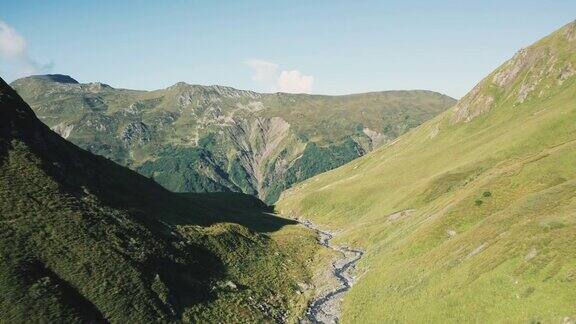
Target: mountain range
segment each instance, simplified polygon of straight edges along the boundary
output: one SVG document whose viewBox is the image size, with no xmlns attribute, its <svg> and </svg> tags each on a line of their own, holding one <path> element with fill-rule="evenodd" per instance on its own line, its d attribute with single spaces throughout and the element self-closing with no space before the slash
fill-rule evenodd
<svg viewBox="0 0 576 324">
<path fill-rule="evenodd" d="M 150 91 L 117 89 L 101 83 L 82 84 L 66 75 L 42 75 L 17 80 L 10 84 L 30 105 L 42 121 L 63 137 L 92 152 L 106 157 L 153 179 L 171 191 L 182 192 L 241 192 L 256 196 L 269 204 L 274 203 L 282 191 L 293 184 L 346 163 L 390 141 L 454 105 L 455 99 L 430 91 L 389 91 L 341 96 L 327 96 L 283 93 L 265 94 L 219 86 L 203 86 L 178 83 L 165 89 Z"/>
</svg>

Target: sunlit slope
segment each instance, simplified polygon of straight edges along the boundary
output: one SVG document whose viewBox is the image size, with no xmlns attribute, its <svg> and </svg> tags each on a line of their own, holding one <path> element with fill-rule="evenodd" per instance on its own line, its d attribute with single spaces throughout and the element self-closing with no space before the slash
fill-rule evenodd
<svg viewBox="0 0 576 324">
<path fill-rule="evenodd" d="M 516 55 L 486 78 L 452 109 L 403 136 L 396 142 L 335 170 L 310 179 L 283 194 L 277 206 L 278 212 L 306 217 L 341 232 L 340 240 L 365 248 L 367 252 L 359 271 L 363 276 L 344 301 L 344 322 L 355 322 L 383 320 L 408 321 L 474 321 L 478 322 L 543 320 L 556 322 L 576 317 L 576 126 L 576 23 L 571 23 Z"/>
</svg>

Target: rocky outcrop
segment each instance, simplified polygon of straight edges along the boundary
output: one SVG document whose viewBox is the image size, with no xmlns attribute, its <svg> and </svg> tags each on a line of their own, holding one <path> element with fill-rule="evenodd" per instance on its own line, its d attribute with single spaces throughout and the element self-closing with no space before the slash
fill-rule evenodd
<svg viewBox="0 0 576 324">
<path fill-rule="evenodd" d="M 365 128 L 364 127 L 363 132 L 370 140 L 370 150 L 371 150 L 385 143 L 388 139 L 386 136 L 376 131 L 372 130 L 369 128 Z"/>
<path fill-rule="evenodd" d="M 51 129 L 62 137 L 66 139 L 69 137 L 75 126 L 72 124 L 66 125 L 68 124 L 62 123 L 61 123 L 57 125 L 51 128 Z"/>
<path fill-rule="evenodd" d="M 566 39 L 570 42 L 576 42 L 576 21 L 573 21 L 573 22 L 567 25 L 564 29 L 563 33 Z"/>
<path fill-rule="evenodd" d="M 484 84 L 479 84 L 466 96 L 458 102 L 458 103 L 454 108 L 454 112 L 452 116 L 452 123 L 464 122 L 468 122 L 480 115 L 490 110 L 494 102 L 494 96 L 484 93 Z"/>
<path fill-rule="evenodd" d="M 527 48 L 520 50 L 509 60 L 489 76 L 483 80 L 477 85 L 463 98 L 454 106 L 451 123 L 467 122 L 489 111 L 498 105 L 509 100 L 516 106 L 523 104 L 532 99 L 540 99 L 551 95 L 550 91 L 554 91 L 556 83 L 561 85 L 575 75 L 575 69 L 566 53 L 571 51 L 560 50 L 556 43 L 560 41 L 560 34 L 571 42 L 564 42 L 563 46 L 570 46 L 576 51 L 576 45 L 574 41 L 576 27 L 576 23 L 571 23 L 554 34 Z"/>
<path fill-rule="evenodd" d="M 567 80 L 573 76 L 576 75 L 576 68 L 575 70 L 571 63 L 569 63 L 561 69 L 558 75 L 558 84 L 561 85 Z"/>
<path fill-rule="evenodd" d="M 103 83 L 97 82 L 92 82 L 94 83 L 89 83 L 87 86 L 88 91 L 95 93 L 101 92 L 101 91 L 113 89 L 108 85 Z"/>
<path fill-rule="evenodd" d="M 151 137 L 149 127 L 145 124 L 141 122 L 134 122 L 127 125 L 122 131 L 120 135 L 120 139 L 127 145 L 136 143 L 143 144 L 149 141 Z"/>
</svg>

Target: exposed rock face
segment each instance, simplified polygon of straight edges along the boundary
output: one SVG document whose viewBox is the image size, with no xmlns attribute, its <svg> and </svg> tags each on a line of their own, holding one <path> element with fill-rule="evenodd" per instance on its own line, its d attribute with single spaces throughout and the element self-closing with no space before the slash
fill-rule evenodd
<svg viewBox="0 0 576 324">
<path fill-rule="evenodd" d="M 369 138 L 371 142 L 370 149 L 373 149 L 379 146 L 387 141 L 387 137 L 384 135 L 368 128 L 363 128 L 363 133 Z"/>
<path fill-rule="evenodd" d="M 70 125 L 62 124 L 62 123 L 53 127 L 52 130 L 54 131 L 64 138 L 67 139 L 70 135 L 74 128 L 74 125 Z"/>
<path fill-rule="evenodd" d="M 502 68 L 496 73 L 492 79 L 493 83 L 501 87 L 505 87 L 511 84 L 525 67 L 531 63 L 532 63 L 535 56 L 527 49 L 522 49 L 517 53 L 516 53 L 512 59 L 506 62 Z"/>
<path fill-rule="evenodd" d="M 558 84 L 561 85 L 568 79 L 575 75 L 576 73 L 576 71 L 570 62 L 569 64 L 563 67 L 560 72 L 558 76 Z"/>
<path fill-rule="evenodd" d="M 504 89 L 512 87 L 521 73 L 543 55 L 541 49 L 536 50 L 532 49 L 522 49 L 517 53 L 498 70 L 492 76 L 485 79 L 461 100 L 457 104 L 454 109 L 453 122 L 468 122 L 480 115 L 492 109 L 495 103 L 495 93 Z M 517 102 L 523 102 L 531 91 L 536 87 L 532 83 L 522 85 L 517 98 Z"/>
<path fill-rule="evenodd" d="M 436 124 L 432 129 L 430 132 L 429 137 L 430 139 L 431 137 L 431 139 L 436 137 L 440 132 L 440 130 L 439 125 Z"/>
<path fill-rule="evenodd" d="M 108 85 L 99 82 L 96 82 L 88 84 L 88 90 L 91 92 L 97 93 L 107 89 L 111 89 L 112 88 Z"/>
<path fill-rule="evenodd" d="M 456 106 L 455 105 L 452 121 L 455 122 L 462 122 L 460 121 L 468 122 L 481 114 L 490 110 L 494 101 L 494 97 L 490 95 L 483 93 L 481 85 L 477 85 L 467 96 L 460 100 Z"/>
<path fill-rule="evenodd" d="M 265 189 L 265 180 L 266 164 L 274 153 L 278 153 L 278 150 L 284 148 L 280 145 L 289 135 L 290 124 L 278 116 L 272 118 L 257 118 L 250 122 L 245 120 L 233 126 L 226 128 L 231 141 L 235 144 L 236 149 L 241 153 L 239 155 L 241 164 L 248 172 L 251 176 L 259 197 L 265 198 L 266 194 Z M 282 172 L 286 170 L 274 170 Z"/>
<path fill-rule="evenodd" d="M 569 42 L 575 42 L 576 40 L 576 21 L 573 22 L 564 28 L 566 29 L 563 31 L 564 35 Z"/>
<path fill-rule="evenodd" d="M 149 129 L 147 125 L 141 122 L 134 122 L 127 125 L 122 132 L 120 136 L 121 140 L 127 144 L 130 144 L 136 142 L 142 144 L 150 140 L 150 133 Z"/>
<path fill-rule="evenodd" d="M 483 80 L 470 92 L 455 105 L 451 119 L 452 123 L 467 122 L 487 112 L 508 100 L 512 100 L 514 106 L 524 103 L 532 98 L 543 98 L 550 95 L 555 84 L 562 84 L 574 76 L 576 71 L 565 54 L 561 54 L 557 45 L 559 38 L 555 36 L 561 34 L 570 41 L 562 46 L 569 46 L 576 50 L 575 38 L 576 30 L 576 23 L 571 23 L 552 35 L 529 47 L 518 52 L 508 61 L 489 76 Z"/>
<path fill-rule="evenodd" d="M 133 115 L 138 115 L 142 113 L 142 110 L 144 105 L 140 102 L 136 102 L 131 104 L 130 105 L 130 106 L 124 110 L 126 114 Z"/>
</svg>

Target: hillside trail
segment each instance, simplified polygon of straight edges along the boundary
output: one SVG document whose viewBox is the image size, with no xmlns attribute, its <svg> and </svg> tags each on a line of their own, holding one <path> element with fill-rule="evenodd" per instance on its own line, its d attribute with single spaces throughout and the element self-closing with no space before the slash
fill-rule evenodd
<svg viewBox="0 0 576 324">
<path fill-rule="evenodd" d="M 362 257 L 364 252 L 360 250 L 354 249 L 344 246 L 336 245 L 331 242 L 334 237 L 333 233 L 321 229 L 310 221 L 296 218 L 295 220 L 307 228 L 317 233 L 319 244 L 329 249 L 336 251 L 341 257 L 332 263 L 330 272 L 331 276 L 335 278 L 338 283 L 338 285 L 328 292 L 320 296 L 315 297 L 310 303 L 306 313 L 306 318 L 301 321 L 301 323 L 338 323 L 340 316 L 340 312 L 341 302 L 344 296 L 351 288 L 357 278 L 352 274 L 358 262 Z"/>
</svg>

